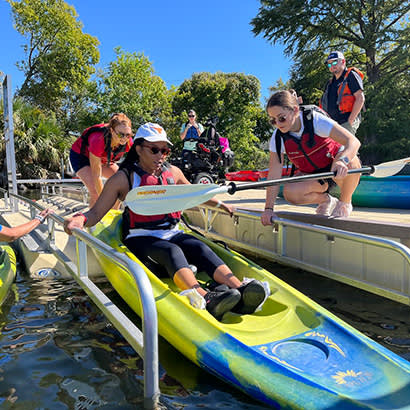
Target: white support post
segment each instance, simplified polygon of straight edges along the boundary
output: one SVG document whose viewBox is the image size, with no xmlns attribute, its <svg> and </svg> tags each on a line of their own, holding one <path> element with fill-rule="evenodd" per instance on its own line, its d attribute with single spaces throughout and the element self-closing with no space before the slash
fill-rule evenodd
<svg viewBox="0 0 410 410">
<path fill-rule="evenodd" d="M 15 157 L 14 136 L 13 109 L 13 105 L 11 81 L 10 75 L 6 75 L 2 84 L 4 112 L 4 134 L 6 149 L 6 160 L 8 180 L 8 187 L 9 193 L 18 194 L 17 186 L 16 167 Z M 13 211 L 18 212 L 18 200 L 14 197 L 10 197 Z"/>
</svg>

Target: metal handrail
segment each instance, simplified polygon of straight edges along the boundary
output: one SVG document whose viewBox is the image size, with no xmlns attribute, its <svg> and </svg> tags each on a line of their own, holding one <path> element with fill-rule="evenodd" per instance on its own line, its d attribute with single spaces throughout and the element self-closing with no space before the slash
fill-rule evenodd
<svg viewBox="0 0 410 410">
<path fill-rule="evenodd" d="M 260 223 L 260 212 L 248 210 L 244 208 L 236 208 L 233 218 L 234 230 L 224 230 L 225 225 L 216 217 L 226 212 L 203 204 L 196 208 L 188 211 L 199 212 L 201 219 L 195 222 L 205 234 L 211 238 L 221 240 L 232 246 L 246 251 L 255 252 L 260 256 L 272 259 L 276 262 L 322 275 L 388 298 L 407 305 L 410 304 L 410 248 L 395 240 L 379 236 L 328 227 L 312 223 L 308 223 L 282 218 L 274 218 L 272 227 L 274 234 L 269 242 L 260 242 L 259 238 L 247 237 L 246 241 L 239 235 L 244 234 L 239 227 L 241 220 L 246 220 L 245 227 Z M 338 253 L 333 251 L 342 244 L 344 240 L 348 244 L 357 244 L 362 246 L 362 259 L 357 259 L 356 267 L 360 267 L 369 250 L 379 253 L 383 251 L 387 251 L 386 255 L 391 255 L 398 260 L 399 272 L 399 277 L 395 276 L 390 284 L 380 269 L 371 280 L 366 274 L 351 268 L 353 261 L 344 261 L 332 256 Z M 325 258 L 314 254 L 314 250 L 308 247 L 300 252 L 295 253 L 295 249 L 289 240 L 289 236 L 296 232 L 299 239 L 305 232 L 308 236 L 312 234 L 322 236 L 329 245 Z M 269 226 L 264 228 L 268 234 Z M 190 212 L 186 213 L 189 220 Z"/>
<path fill-rule="evenodd" d="M 48 247 L 57 259 L 64 265 L 67 270 L 94 302 L 97 306 L 113 324 L 139 355 L 144 358 L 144 408 L 157 408 L 160 394 L 159 386 L 158 331 L 158 322 L 156 306 L 151 285 L 145 272 L 138 264 L 95 237 L 80 229 L 73 229 L 73 235 L 77 241 L 77 260 L 74 264 L 68 257 L 55 246 L 54 229 L 54 223 L 64 224 L 64 219 L 57 214 L 49 214 L 48 219 Z M 87 246 L 93 248 L 113 260 L 120 266 L 129 271 L 133 277 L 137 286 L 141 300 L 143 333 L 128 318 L 91 280 L 88 276 L 87 251 Z M 9 196 L 28 204 L 30 208 L 30 213 L 33 217 L 36 209 L 43 211 L 44 207 L 29 199 L 17 194 L 9 193 Z M 4 192 L 5 200 L 8 192 L 0 187 L 0 192 Z"/>
<path fill-rule="evenodd" d="M 286 229 L 286 227 L 292 227 L 312 232 L 326 233 L 330 236 L 352 240 L 357 242 L 373 244 L 378 246 L 391 249 L 396 251 L 406 258 L 410 265 L 410 252 L 409 248 L 393 240 L 366 234 L 362 234 L 319 225 L 305 223 L 277 217 L 273 221 L 273 229 L 278 231 L 280 239 L 285 235 L 280 229 Z M 207 223 L 203 231 L 207 232 L 211 229 L 212 223 L 217 215 L 218 212 L 223 212 L 225 211 L 216 210 L 214 207 L 203 204 L 198 209 L 205 209 L 207 214 L 208 215 L 203 214 L 203 220 L 208 222 Z M 260 214 L 243 209 L 237 208 L 234 215 L 234 224 L 236 218 L 240 215 L 246 216 L 248 218 L 260 222 Z M 285 253 L 280 245 L 281 255 Z M 209 215 L 208 211 L 212 211 L 212 215 Z"/>
</svg>

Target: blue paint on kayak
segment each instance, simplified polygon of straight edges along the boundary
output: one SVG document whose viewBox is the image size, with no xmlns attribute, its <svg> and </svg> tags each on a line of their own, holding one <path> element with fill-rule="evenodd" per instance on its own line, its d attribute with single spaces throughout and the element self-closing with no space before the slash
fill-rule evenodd
<svg viewBox="0 0 410 410">
<path fill-rule="evenodd" d="M 410 176 L 402 176 L 401 175 L 382 178 L 377 178 L 370 176 L 362 176 L 360 182 L 353 195 L 352 202 L 354 206 L 382 208 L 410 209 Z"/>
</svg>

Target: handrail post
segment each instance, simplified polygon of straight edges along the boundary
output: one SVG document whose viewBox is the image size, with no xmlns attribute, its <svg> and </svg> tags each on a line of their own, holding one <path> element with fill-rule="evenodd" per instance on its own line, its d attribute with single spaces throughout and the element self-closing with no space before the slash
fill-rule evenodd
<svg viewBox="0 0 410 410">
<path fill-rule="evenodd" d="M 77 259 L 78 273 L 81 278 L 88 277 L 88 270 L 87 251 L 87 247 L 85 243 L 78 238 L 76 238 L 76 248 Z"/>
<path fill-rule="evenodd" d="M 13 105 L 11 81 L 11 75 L 6 75 L 2 83 L 3 95 L 4 126 L 4 134 L 6 150 L 6 158 L 8 182 L 8 187 L 9 193 L 18 194 L 17 186 L 16 167 L 15 158 L 14 135 L 13 110 Z M 13 212 L 18 212 L 18 202 L 14 197 L 11 203 Z"/>
</svg>

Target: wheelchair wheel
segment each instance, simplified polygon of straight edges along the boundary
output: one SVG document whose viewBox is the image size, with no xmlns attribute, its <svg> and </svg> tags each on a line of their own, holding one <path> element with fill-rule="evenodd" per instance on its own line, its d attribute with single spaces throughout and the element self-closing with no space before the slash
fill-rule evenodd
<svg viewBox="0 0 410 410">
<path fill-rule="evenodd" d="M 202 172 L 195 176 L 194 181 L 195 184 L 211 184 L 214 182 L 213 178 L 209 174 L 205 172 Z"/>
</svg>

